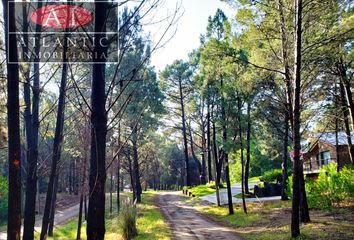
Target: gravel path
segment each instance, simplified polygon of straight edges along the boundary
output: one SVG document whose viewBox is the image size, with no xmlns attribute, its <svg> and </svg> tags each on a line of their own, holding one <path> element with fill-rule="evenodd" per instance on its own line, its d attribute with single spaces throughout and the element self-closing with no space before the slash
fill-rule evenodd
<svg viewBox="0 0 354 240">
<path fill-rule="evenodd" d="M 157 194 L 156 198 L 157 206 L 161 209 L 162 213 L 168 222 L 171 228 L 173 236 L 173 239 L 180 240 L 202 239 L 219 240 L 241 240 L 242 238 L 238 237 L 231 228 L 226 227 L 203 216 L 198 213 L 190 206 L 184 202 L 177 192 L 162 192 Z"/>
<path fill-rule="evenodd" d="M 54 226 L 56 226 L 64 223 L 68 221 L 77 216 L 78 216 L 79 210 L 79 204 L 77 204 L 73 206 L 66 209 L 62 211 L 57 211 L 55 215 Z M 35 231 L 40 232 L 41 230 L 42 219 L 42 215 L 37 217 L 36 218 L 35 227 Z M 6 240 L 7 238 L 7 233 L 5 232 L 0 232 L 0 240 Z"/>
</svg>

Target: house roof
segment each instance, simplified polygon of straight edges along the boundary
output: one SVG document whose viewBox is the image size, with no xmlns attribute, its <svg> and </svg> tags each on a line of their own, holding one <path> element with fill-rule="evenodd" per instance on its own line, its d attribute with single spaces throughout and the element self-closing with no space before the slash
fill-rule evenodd
<svg viewBox="0 0 354 240">
<path fill-rule="evenodd" d="M 312 136 L 319 139 L 332 145 L 336 145 L 336 134 L 334 133 L 313 133 Z M 338 145 L 347 145 L 347 136 L 345 132 L 338 132 Z M 352 142 L 354 142 L 354 136 L 352 133 L 351 138 Z"/>
</svg>

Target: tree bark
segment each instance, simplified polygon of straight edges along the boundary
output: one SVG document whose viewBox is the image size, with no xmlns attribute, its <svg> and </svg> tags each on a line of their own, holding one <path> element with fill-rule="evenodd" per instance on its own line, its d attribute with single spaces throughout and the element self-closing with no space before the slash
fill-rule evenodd
<svg viewBox="0 0 354 240">
<path fill-rule="evenodd" d="M 55 194 L 55 180 L 58 174 L 57 166 L 60 159 L 61 153 L 61 149 L 63 137 L 63 133 L 65 110 L 65 100 L 67 80 L 67 72 L 68 64 L 66 63 L 67 39 L 66 37 L 64 38 L 63 55 L 64 56 L 63 61 L 62 74 L 61 79 L 59 95 L 57 115 L 55 133 L 53 147 L 53 151 L 51 171 L 46 197 L 44 213 L 42 220 L 42 226 L 41 230 L 40 239 L 43 240 L 47 238 L 48 229 L 52 204 L 53 194 Z"/>
<path fill-rule="evenodd" d="M 19 67 L 17 63 L 18 61 L 18 54 L 16 50 L 17 48 L 17 44 L 16 35 L 12 34 L 9 35 L 9 32 L 16 32 L 15 19 L 15 13 L 14 4 L 8 4 L 8 1 L 3 0 L 4 19 L 8 21 L 5 25 L 5 34 L 7 61 L 7 110 L 8 132 L 8 169 L 9 173 L 8 182 L 8 211 L 7 234 L 9 240 L 20 240 L 21 222 L 21 152 L 20 131 L 19 108 Z"/>
<path fill-rule="evenodd" d="M 354 163 L 354 147 L 352 143 L 350 125 L 348 117 L 349 115 L 349 111 L 348 107 L 346 103 L 346 99 L 344 86 L 341 80 L 339 84 L 340 86 L 341 104 L 344 122 L 344 126 L 347 140 L 348 148 L 348 150 L 350 157 L 351 162 Z M 340 166 L 339 159 L 338 157 L 337 159 L 337 163 L 338 167 Z"/>
<path fill-rule="evenodd" d="M 83 195 L 81 192 L 80 197 L 79 213 L 78 221 L 78 225 L 77 232 L 76 240 L 80 240 L 81 238 L 81 232 L 82 218 L 83 202 Z"/>
<path fill-rule="evenodd" d="M 87 197 L 85 193 L 84 200 L 84 217 L 87 222 L 88 209 L 87 208 Z"/>
<path fill-rule="evenodd" d="M 346 69 L 343 64 L 343 60 L 341 58 L 339 65 L 338 63 L 338 68 L 340 75 L 341 81 L 344 87 L 344 91 L 347 105 L 351 119 L 351 128 L 354 129 L 354 104 L 352 95 L 351 85 L 349 80 L 347 76 Z"/>
<path fill-rule="evenodd" d="M 217 146 L 216 141 L 216 131 L 215 122 L 212 122 L 213 128 L 213 152 L 214 160 L 215 178 L 215 183 L 216 193 L 217 205 L 220 206 L 221 206 L 220 199 L 219 190 L 220 182 L 220 178 L 221 170 L 218 158 Z"/>
<path fill-rule="evenodd" d="M 246 155 L 245 172 L 245 176 L 244 180 L 245 184 L 245 193 L 248 194 L 250 193 L 249 190 L 248 182 L 249 174 L 250 161 L 251 153 L 251 129 L 251 118 L 250 114 L 251 110 L 251 101 L 253 100 L 249 100 L 247 104 L 247 124 L 246 143 Z"/>
<path fill-rule="evenodd" d="M 33 67 L 33 73 L 32 104 L 32 109 L 31 111 L 30 81 L 29 77 L 30 73 L 30 65 L 28 68 L 26 75 L 26 81 L 24 85 L 25 114 L 26 135 L 27 145 L 27 172 L 26 191 L 25 206 L 23 239 L 33 239 L 34 237 L 35 216 L 37 185 L 37 172 L 38 150 L 39 115 L 39 97 L 40 81 L 39 64 L 34 62 Z M 36 24 L 36 38 L 35 43 L 37 47 L 34 48 L 35 54 L 35 62 L 39 61 L 38 57 L 40 36 L 39 32 L 42 26 Z M 28 32 L 27 16 L 24 16 L 23 32 Z M 38 9 L 42 6 L 42 2 L 37 2 Z M 28 52 L 28 48 L 24 46 L 24 54 Z M 23 9 L 23 14 L 26 14 L 26 8 L 24 4 Z M 26 39 L 26 40 L 28 44 L 28 39 Z"/>
<path fill-rule="evenodd" d="M 140 173 L 138 157 L 138 148 L 137 144 L 138 138 L 137 126 L 134 126 L 133 128 L 132 139 L 133 157 L 133 167 L 134 175 L 132 175 L 136 178 L 134 179 L 135 185 L 136 197 L 134 200 L 136 199 L 137 203 L 141 203 L 141 197 L 142 189 L 140 179 Z"/>
<path fill-rule="evenodd" d="M 288 200 L 288 197 L 286 193 L 287 187 L 287 182 L 288 176 L 287 169 L 288 153 L 288 149 L 289 129 L 289 117 L 288 113 L 285 113 L 284 120 L 284 128 L 283 143 L 282 166 L 282 183 L 281 200 Z"/>
<path fill-rule="evenodd" d="M 131 184 L 133 198 L 135 201 L 136 197 L 136 190 L 135 177 L 135 173 L 133 169 L 132 163 L 130 155 L 130 149 L 128 148 L 127 158 L 128 162 L 129 173 Z"/>
<path fill-rule="evenodd" d="M 302 223 L 308 223 L 311 221 L 310 218 L 308 205 L 306 191 L 305 187 L 305 183 L 303 171 L 303 162 L 301 159 L 300 168 L 300 190 L 301 194 L 300 211 L 300 217 Z"/>
<path fill-rule="evenodd" d="M 229 174 L 229 170 L 228 155 L 227 150 L 228 149 L 223 149 L 223 159 L 225 163 L 225 175 L 227 187 L 228 204 L 229 210 L 229 215 L 234 214 L 234 212 L 232 200 L 231 186 Z M 222 127 L 223 135 L 223 142 L 224 148 L 227 144 L 227 131 L 226 120 L 225 101 L 223 95 L 223 93 L 221 93 L 221 100 L 222 98 L 221 105 Z M 222 90 L 223 88 L 223 79 L 221 78 L 220 86 Z"/>
<path fill-rule="evenodd" d="M 182 130 L 183 139 L 184 149 L 185 164 L 186 178 L 186 186 L 191 186 L 190 175 L 189 167 L 188 148 L 186 126 L 186 122 L 184 104 L 184 97 L 182 87 L 182 83 L 180 78 L 179 81 L 179 88 L 181 112 Z"/>
<path fill-rule="evenodd" d="M 91 152 L 90 165 L 89 188 L 90 187 L 87 228 L 87 240 L 100 240 L 104 239 L 105 231 L 105 194 L 106 166 L 105 167 L 106 149 L 107 119 L 105 104 L 105 60 L 100 58 L 103 54 L 106 54 L 107 48 L 100 45 L 100 38 L 105 37 L 107 13 L 107 3 L 96 0 L 95 5 L 94 18 L 95 24 L 94 28 L 95 32 L 101 32 L 95 34 L 93 56 L 93 62 L 97 62 L 92 67 L 92 83 L 91 106 Z"/>
<path fill-rule="evenodd" d="M 188 128 L 189 132 L 190 142 L 192 156 L 194 161 L 198 166 L 199 176 L 199 181 L 200 179 L 199 185 L 200 183 L 204 184 L 206 183 L 205 176 L 205 162 L 203 162 L 203 153 L 202 156 L 202 163 L 201 165 L 195 153 L 194 148 L 192 132 L 190 122 Z"/>
<path fill-rule="evenodd" d="M 121 166 L 120 151 L 117 155 L 117 210 L 118 214 L 120 210 L 120 168 Z M 118 149 L 121 149 L 121 132 L 120 123 L 119 121 L 118 128 Z"/>
<path fill-rule="evenodd" d="M 83 161 L 83 168 L 82 173 L 81 186 L 80 191 L 81 189 L 80 196 L 80 200 L 79 213 L 78 222 L 77 235 L 76 239 L 79 240 L 81 239 L 81 233 L 82 219 L 83 205 L 85 205 L 85 208 L 84 210 L 86 211 L 86 205 L 85 184 L 86 180 L 87 162 L 87 150 L 85 146 L 84 150 L 85 151 Z M 86 213 L 85 214 L 85 221 L 86 219 Z M 86 138 L 86 133 L 85 136 Z M 84 145 L 87 146 L 86 144 Z M 84 203 L 85 200 L 85 204 Z"/>
<path fill-rule="evenodd" d="M 245 166 L 243 152 L 244 148 L 243 145 L 242 126 L 241 118 L 242 110 L 241 100 L 240 96 L 237 97 L 238 113 L 238 117 L 239 131 L 240 143 L 241 157 L 240 155 L 241 161 L 241 186 L 242 200 L 243 210 L 247 215 L 247 209 L 245 199 L 245 183 L 244 164 Z"/>
<path fill-rule="evenodd" d="M 110 213 L 112 216 L 113 208 L 113 175 L 111 171 L 110 178 Z"/>
<path fill-rule="evenodd" d="M 53 196 L 51 206 L 49 222 L 48 231 L 48 236 L 53 236 L 54 223 L 55 217 L 56 202 L 57 198 L 58 182 L 59 176 L 60 175 L 56 176 L 54 185 Z"/>
<path fill-rule="evenodd" d="M 301 115 L 300 106 L 301 80 L 301 54 L 302 22 L 302 0 L 295 0 L 295 40 L 294 55 L 295 59 L 294 64 L 294 89 L 293 96 L 294 94 L 293 119 L 293 132 L 294 148 L 293 171 L 293 189 L 292 208 L 291 229 L 291 233 L 292 237 L 296 237 L 300 235 L 299 220 L 299 208 L 301 195 L 300 188 L 301 167 L 300 154 L 301 147 L 300 142 L 301 138 L 300 133 L 300 113 Z"/>
<path fill-rule="evenodd" d="M 208 180 L 209 182 L 213 181 L 212 168 L 212 162 L 211 139 L 210 122 L 210 105 L 208 102 L 207 111 L 208 111 L 207 114 L 207 149 L 208 167 Z"/>
</svg>

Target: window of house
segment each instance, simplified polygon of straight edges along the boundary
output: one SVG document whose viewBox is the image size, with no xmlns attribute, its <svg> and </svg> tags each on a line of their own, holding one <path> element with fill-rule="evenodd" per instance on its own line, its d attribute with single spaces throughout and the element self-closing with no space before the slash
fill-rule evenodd
<svg viewBox="0 0 354 240">
<path fill-rule="evenodd" d="M 328 151 L 320 153 L 323 155 L 322 158 L 323 165 L 328 165 L 330 162 L 330 152 Z"/>
<path fill-rule="evenodd" d="M 322 152 L 316 155 L 316 161 L 318 166 L 328 165 L 330 162 L 330 153 L 329 151 L 325 151 L 323 152 Z"/>
</svg>

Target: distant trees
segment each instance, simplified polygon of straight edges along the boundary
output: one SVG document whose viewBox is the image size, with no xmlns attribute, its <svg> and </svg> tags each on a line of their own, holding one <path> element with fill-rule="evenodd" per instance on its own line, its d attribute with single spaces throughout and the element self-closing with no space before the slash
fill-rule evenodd
<svg viewBox="0 0 354 240">
<path fill-rule="evenodd" d="M 189 161 L 188 146 L 187 128 L 186 105 L 187 100 L 189 95 L 191 91 L 191 82 L 192 72 L 188 63 L 184 62 L 181 60 L 176 60 L 172 65 L 168 65 L 161 74 L 163 89 L 170 102 L 174 105 L 168 108 L 181 118 L 175 121 L 180 121 L 180 126 L 176 126 L 181 129 L 183 139 L 183 143 L 185 163 L 185 173 L 186 179 L 185 186 L 191 186 L 191 173 Z"/>
</svg>

